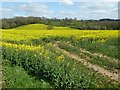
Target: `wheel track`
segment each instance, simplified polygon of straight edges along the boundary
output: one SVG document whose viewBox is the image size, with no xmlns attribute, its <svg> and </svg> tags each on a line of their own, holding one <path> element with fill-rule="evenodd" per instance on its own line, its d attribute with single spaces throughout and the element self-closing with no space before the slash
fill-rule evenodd
<svg viewBox="0 0 120 90">
<path fill-rule="evenodd" d="M 118 59 L 112 58 L 106 55 L 99 53 L 91 53 L 91 52 L 86 50 L 82 48 L 80 48 L 80 51 L 84 53 L 87 53 L 93 56 L 98 57 L 109 60 L 109 61 L 113 62 L 118 63 Z M 74 47 L 73 45 L 69 44 L 68 43 L 69 46 Z M 56 42 L 59 43 L 59 42 L 60 41 Z M 67 43 L 66 42 L 66 44 L 67 44 Z"/>
<path fill-rule="evenodd" d="M 69 52 L 63 49 L 59 48 L 57 44 L 61 41 L 57 41 L 53 46 L 59 50 L 63 52 L 65 52 L 63 53 L 70 57 L 74 59 L 79 61 L 85 65 L 86 67 L 91 68 L 98 72 L 99 73 L 100 73 L 105 76 L 107 76 L 112 79 L 118 81 L 118 74 L 114 73 L 111 72 L 97 65 L 92 64 L 89 62 L 88 62 L 84 59 L 82 59 L 78 56 L 74 54 L 72 54 Z"/>
</svg>

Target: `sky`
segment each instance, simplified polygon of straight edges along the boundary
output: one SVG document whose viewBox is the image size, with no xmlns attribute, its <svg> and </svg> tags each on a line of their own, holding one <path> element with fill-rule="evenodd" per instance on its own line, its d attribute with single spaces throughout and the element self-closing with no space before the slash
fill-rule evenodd
<svg viewBox="0 0 120 90">
<path fill-rule="evenodd" d="M 54 18 L 54 17 L 62 19 L 61 18 L 69 17 L 68 18 L 86 19 L 95 19 L 108 18 L 117 19 L 118 17 L 118 0 L 97 0 L 97 2 L 94 0 L 57 0 L 49 0 L 49 3 L 48 0 L 22 0 L 18 2 L 18 0 L 2 0 L 2 2 L 0 4 L 1 8 L 0 9 L 0 13 L 3 13 L 0 16 L 0 18 L 10 18 L 18 16 L 25 16 L 23 17 L 32 16 L 43 17 Z"/>
</svg>

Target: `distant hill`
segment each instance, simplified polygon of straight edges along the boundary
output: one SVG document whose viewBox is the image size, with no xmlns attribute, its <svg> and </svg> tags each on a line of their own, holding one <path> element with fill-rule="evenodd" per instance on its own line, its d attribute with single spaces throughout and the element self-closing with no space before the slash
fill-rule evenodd
<svg viewBox="0 0 120 90">
<path fill-rule="evenodd" d="M 64 27 L 69 27 L 81 30 L 118 30 L 120 29 L 120 25 L 119 27 L 118 23 L 120 20 L 120 19 L 112 19 L 106 18 L 98 20 L 77 20 L 77 18 L 71 19 L 73 18 L 67 18 L 61 19 L 53 18 L 49 19 L 51 18 L 40 17 L 36 17 L 30 16 L 32 17 L 20 17 L 8 18 L 0 19 L 0 28 L 5 29 L 10 29 L 15 28 L 26 25 L 33 24 L 40 24 L 51 25 L 55 27 L 55 26 Z M 39 29 L 40 31 L 41 27 L 39 26 L 35 26 L 37 27 L 33 29 Z M 26 29 L 28 28 L 26 27 L 25 27 Z M 43 30 L 43 25 L 42 28 Z M 31 27 L 32 29 L 32 26 Z"/>
<path fill-rule="evenodd" d="M 20 26 L 16 28 L 12 28 L 12 29 L 21 30 L 47 30 L 48 25 L 42 24 L 30 24 L 28 25 Z M 75 30 L 75 29 L 68 27 L 60 27 L 54 26 L 54 29 L 51 30 L 72 30 L 70 29 L 74 30 Z"/>
<path fill-rule="evenodd" d="M 13 29 L 22 30 L 40 30 L 47 29 L 47 25 L 41 24 L 28 24 L 30 25 L 26 25 L 20 26 L 16 28 Z"/>
</svg>

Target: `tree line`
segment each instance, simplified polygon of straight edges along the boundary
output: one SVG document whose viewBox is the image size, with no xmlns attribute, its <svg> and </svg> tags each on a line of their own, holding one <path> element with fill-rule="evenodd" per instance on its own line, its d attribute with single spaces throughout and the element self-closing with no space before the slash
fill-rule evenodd
<svg viewBox="0 0 120 90">
<path fill-rule="evenodd" d="M 27 17 L 20 17 L 8 18 L 0 19 L 1 26 L 0 28 L 4 29 L 8 29 L 13 28 L 24 25 L 32 24 L 36 24 L 38 23 L 40 24 L 44 24 L 48 25 L 48 29 L 52 29 L 54 25 L 55 26 L 67 26 L 73 28 L 75 28 L 81 30 L 116 30 L 120 29 L 119 26 L 120 28 L 119 23 L 120 19 L 108 19 L 92 20 L 77 20 L 77 18 L 71 19 L 73 18 L 67 18 L 61 19 L 53 18 L 51 19 L 43 17 L 36 17 L 31 16 Z"/>
</svg>

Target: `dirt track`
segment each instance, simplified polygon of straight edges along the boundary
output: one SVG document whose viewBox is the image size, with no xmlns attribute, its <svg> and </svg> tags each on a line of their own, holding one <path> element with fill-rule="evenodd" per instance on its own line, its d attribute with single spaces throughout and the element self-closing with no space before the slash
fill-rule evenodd
<svg viewBox="0 0 120 90">
<path fill-rule="evenodd" d="M 118 74 L 114 73 L 111 72 L 97 65 L 92 64 L 89 62 L 86 61 L 88 60 L 82 59 L 78 56 L 74 54 L 69 53 L 71 52 L 66 51 L 63 49 L 59 48 L 57 44 L 59 41 L 55 43 L 54 46 L 54 47 L 63 52 L 68 56 L 74 59 L 79 61 L 85 65 L 86 67 L 91 68 L 98 72 L 99 73 L 100 73 L 105 76 L 107 76 L 112 79 L 118 81 Z M 85 52 L 87 52 L 86 50 Z"/>
</svg>

